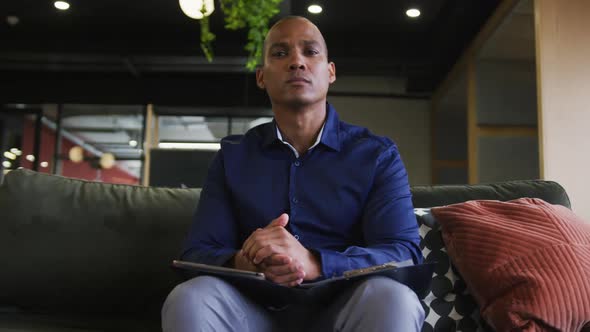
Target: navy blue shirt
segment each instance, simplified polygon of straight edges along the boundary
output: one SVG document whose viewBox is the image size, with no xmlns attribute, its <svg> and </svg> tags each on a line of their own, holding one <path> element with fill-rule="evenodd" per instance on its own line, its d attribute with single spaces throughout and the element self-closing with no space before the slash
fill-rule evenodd
<svg viewBox="0 0 590 332">
<path fill-rule="evenodd" d="M 389 262 L 411 259 L 416 263 L 422 261 L 417 223 L 414 215 L 407 175 L 396 145 L 390 139 L 374 135 L 364 128 L 341 122 L 332 106 L 327 103 L 327 115 L 319 144 L 298 159 L 290 148 L 277 138 L 275 121 L 252 128 L 244 135 L 228 136 L 221 141 L 221 148 L 211 165 L 181 259 L 208 264 L 223 265 L 240 249 L 244 241 L 258 228 L 263 228 L 283 213 L 289 214 L 288 230 L 302 245 L 316 254 L 321 262 L 322 278 L 340 275 L 345 271 Z"/>
</svg>

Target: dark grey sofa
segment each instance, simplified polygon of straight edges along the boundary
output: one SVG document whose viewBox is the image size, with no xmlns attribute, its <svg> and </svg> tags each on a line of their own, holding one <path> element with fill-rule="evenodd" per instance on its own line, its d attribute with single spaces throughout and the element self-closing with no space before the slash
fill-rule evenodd
<svg viewBox="0 0 590 332">
<path fill-rule="evenodd" d="M 180 279 L 169 267 L 170 260 L 177 256 L 198 200 L 199 189 L 170 189 L 96 183 L 42 174 L 26 170 L 16 170 L 7 174 L 0 188 L 0 331 L 159 331 L 159 309 L 167 294 Z M 492 199 L 507 200 L 523 197 L 538 197 L 555 204 L 569 205 L 569 200 L 563 188 L 554 182 L 538 181 L 514 181 L 488 185 L 436 186 L 418 186 L 412 188 L 415 207 L 430 207 L 477 199 Z M 455 331 L 456 323 L 447 321 L 440 324 L 435 330 Z M 435 326 L 425 326 L 426 332 Z"/>
</svg>

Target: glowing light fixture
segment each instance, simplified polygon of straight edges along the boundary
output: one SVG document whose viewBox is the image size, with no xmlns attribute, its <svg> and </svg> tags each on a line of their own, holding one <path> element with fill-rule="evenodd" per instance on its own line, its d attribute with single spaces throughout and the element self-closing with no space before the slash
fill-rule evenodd
<svg viewBox="0 0 590 332">
<path fill-rule="evenodd" d="M 99 161 L 99 165 L 104 169 L 108 169 L 112 168 L 115 164 L 115 156 L 111 153 L 105 153 L 100 157 Z"/>
<path fill-rule="evenodd" d="M 321 13 L 323 9 L 322 8 L 321 6 L 317 5 L 313 4 L 315 5 L 311 5 L 308 7 L 308 11 L 313 14 L 317 14 Z"/>
<path fill-rule="evenodd" d="M 59 9 L 60 10 L 68 10 L 70 8 L 70 4 L 68 2 L 62 1 L 55 1 L 54 4 L 55 8 Z"/>
<path fill-rule="evenodd" d="M 69 158 L 72 162 L 77 163 L 82 162 L 84 159 L 84 151 L 82 147 L 78 146 L 74 146 L 69 150 L 68 155 Z"/>
<path fill-rule="evenodd" d="M 5 168 L 9 168 L 13 165 L 8 161 L 3 161 L 2 166 Z"/>
<path fill-rule="evenodd" d="M 158 148 L 167 149 L 187 149 L 202 150 L 206 150 L 215 151 L 220 149 L 220 143 L 199 143 L 177 142 L 162 142 L 158 144 Z"/>
<path fill-rule="evenodd" d="M 20 156 L 22 155 L 22 151 L 17 148 L 11 148 L 10 151 L 12 153 L 16 155 L 16 156 Z"/>
<path fill-rule="evenodd" d="M 44 168 L 47 168 L 49 164 L 48 162 L 44 161 L 40 163 L 40 166 Z"/>
<path fill-rule="evenodd" d="M 6 157 L 8 159 L 14 160 L 16 159 L 16 155 L 14 153 L 7 151 L 5 152 L 4 153 L 4 157 Z"/>
<path fill-rule="evenodd" d="M 179 4 L 184 14 L 191 18 L 196 19 L 202 19 L 205 16 L 209 16 L 214 10 L 214 0 L 179 0 Z M 202 11 L 204 3 L 205 11 L 204 16 Z"/>
<path fill-rule="evenodd" d="M 129 144 L 131 147 L 135 147 L 139 144 L 138 143 L 136 140 L 131 140 L 130 139 Z"/>
<path fill-rule="evenodd" d="M 106 169 L 113 168 L 111 167 L 115 166 L 115 155 L 109 152 L 105 153 L 100 157 L 100 158 L 98 162 L 102 168 Z"/>
<path fill-rule="evenodd" d="M 19 23 L 20 19 L 16 16 L 11 16 L 13 15 L 6 17 L 6 21 L 10 26 L 14 26 Z"/>
<path fill-rule="evenodd" d="M 420 10 L 419 10 L 415 8 L 411 8 L 406 11 L 406 15 L 411 18 L 416 18 L 420 16 L 421 14 Z"/>
<path fill-rule="evenodd" d="M 34 155 L 30 155 L 30 154 L 26 156 L 25 159 L 30 162 L 34 162 L 35 161 L 35 157 Z"/>
</svg>

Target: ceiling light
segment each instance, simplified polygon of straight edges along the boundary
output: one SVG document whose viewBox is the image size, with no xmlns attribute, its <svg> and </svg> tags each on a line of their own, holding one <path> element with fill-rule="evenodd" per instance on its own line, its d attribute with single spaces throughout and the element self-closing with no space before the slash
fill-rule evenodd
<svg viewBox="0 0 590 332">
<path fill-rule="evenodd" d="M 11 152 L 17 156 L 21 156 L 22 155 L 22 151 L 17 148 L 11 148 L 10 152 Z"/>
<path fill-rule="evenodd" d="M 216 151 L 220 149 L 220 143 L 198 143 L 178 142 L 162 142 L 158 144 L 158 148 L 167 149 L 184 149 L 205 150 Z"/>
<path fill-rule="evenodd" d="M 82 147 L 78 146 L 74 146 L 69 150 L 68 155 L 69 158 L 71 162 L 77 163 L 82 162 L 84 159 L 84 151 Z"/>
<path fill-rule="evenodd" d="M 411 8 L 406 11 L 406 14 L 408 17 L 415 18 L 419 17 L 421 14 L 420 10 L 419 10 L 415 8 Z"/>
<path fill-rule="evenodd" d="M 308 7 L 308 11 L 313 14 L 317 14 L 321 13 L 323 9 L 322 8 L 321 6 L 317 5 L 313 4 L 315 5 L 311 5 Z"/>
<path fill-rule="evenodd" d="M 202 19 L 205 16 L 209 16 L 214 10 L 214 0 L 179 0 L 179 4 L 184 14 L 191 18 L 196 19 Z M 205 11 L 204 16 L 202 11 L 204 3 Z"/>
<path fill-rule="evenodd" d="M 3 161 L 2 166 L 5 168 L 9 168 L 13 165 L 8 161 Z"/>
<path fill-rule="evenodd" d="M 62 10 L 66 10 L 70 8 L 70 4 L 68 2 L 62 1 L 55 1 L 54 4 L 55 8 Z"/>
<path fill-rule="evenodd" d="M 8 158 L 9 159 L 14 160 L 16 159 L 16 155 L 14 153 L 7 151 L 5 152 L 4 153 L 4 157 Z"/>
<path fill-rule="evenodd" d="M 30 154 L 26 156 L 25 159 L 30 162 L 34 162 L 35 161 L 35 157 L 34 155 L 30 155 Z"/>
<path fill-rule="evenodd" d="M 14 26 L 19 23 L 20 20 L 19 19 L 17 16 L 7 16 L 6 19 L 7 24 L 11 25 L 9 26 Z"/>
<path fill-rule="evenodd" d="M 108 169 L 112 168 L 115 164 L 115 156 L 111 153 L 105 153 L 100 157 L 99 162 L 100 166 L 104 169 Z"/>
<path fill-rule="evenodd" d="M 40 166 L 44 168 L 47 168 L 49 164 L 48 162 L 44 161 L 40 163 Z"/>
<path fill-rule="evenodd" d="M 136 140 L 131 140 L 130 139 L 129 144 L 131 147 L 135 147 L 139 144 L 138 143 Z"/>
</svg>

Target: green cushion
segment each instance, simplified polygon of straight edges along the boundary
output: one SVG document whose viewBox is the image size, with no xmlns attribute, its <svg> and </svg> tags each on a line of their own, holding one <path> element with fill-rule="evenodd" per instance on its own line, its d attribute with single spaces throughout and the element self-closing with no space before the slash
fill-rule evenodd
<svg viewBox="0 0 590 332">
<path fill-rule="evenodd" d="M 0 296 L 0 306 L 18 307 L 28 310 L 44 311 L 142 313 L 157 312 L 166 296 L 178 280 L 176 273 L 169 268 L 170 261 L 178 255 L 198 201 L 199 189 L 172 189 L 98 183 L 53 176 L 20 169 L 7 174 L 0 188 Z"/>
</svg>

